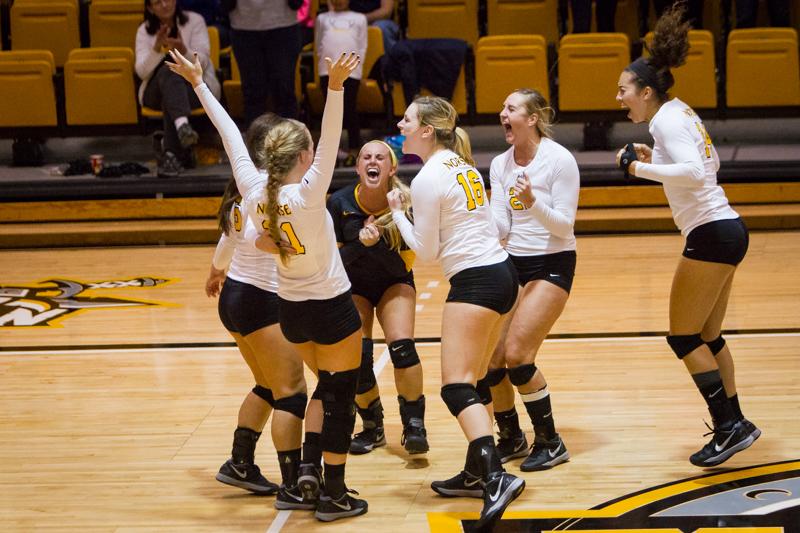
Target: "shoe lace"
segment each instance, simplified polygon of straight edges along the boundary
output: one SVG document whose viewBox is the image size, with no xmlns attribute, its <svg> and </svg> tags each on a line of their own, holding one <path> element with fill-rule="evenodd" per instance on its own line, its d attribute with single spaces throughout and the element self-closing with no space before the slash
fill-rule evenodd
<svg viewBox="0 0 800 533">
<path fill-rule="evenodd" d="M 705 437 L 713 434 L 715 438 L 720 435 L 729 435 L 732 430 L 732 428 L 724 430 L 710 425 L 704 419 L 704 425 L 710 430 L 702 435 Z"/>
</svg>

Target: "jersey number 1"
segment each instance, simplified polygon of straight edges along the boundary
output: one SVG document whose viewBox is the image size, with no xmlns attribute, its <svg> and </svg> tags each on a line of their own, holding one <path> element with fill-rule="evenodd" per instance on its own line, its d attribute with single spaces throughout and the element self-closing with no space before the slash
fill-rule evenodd
<svg viewBox="0 0 800 533">
<path fill-rule="evenodd" d="M 485 201 L 485 194 L 481 177 L 473 170 L 467 170 L 466 176 L 462 173 L 457 174 L 457 180 L 465 192 L 467 203 L 467 207 L 468 211 L 472 211 L 478 206 L 483 206 Z"/>
<path fill-rule="evenodd" d="M 286 234 L 290 244 L 294 248 L 298 255 L 302 255 L 306 253 L 305 248 L 299 240 L 290 222 L 287 221 L 280 224 L 280 229 Z M 267 220 L 262 220 L 262 229 L 269 231 L 269 226 Z"/>
</svg>

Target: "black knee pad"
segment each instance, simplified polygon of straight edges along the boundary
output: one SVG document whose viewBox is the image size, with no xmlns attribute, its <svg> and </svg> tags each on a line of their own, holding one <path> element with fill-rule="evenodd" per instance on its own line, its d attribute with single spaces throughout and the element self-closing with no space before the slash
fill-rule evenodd
<svg viewBox="0 0 800 533">
<path fill-rule="evenodd" d="M 516 386 L 520 386 L 529 382 L 535 374 L 537 369 L 535 365 L 531 363 L 509 368 L 508 371 L 509 378 L 512 384 Z"/>
<path fill-rule="evenodd" d="M 393 342 L 389 344 L 389 352 L 394 367 L 398 369 L 408 368 L 416 365 L 420 363 L 419 357 L 415 347 L 415 343 L 413 339 L 401 339 Z"/>
<path fill-rule="evenodd" d="M 488 375 L 483 378 L 477 381 L 475 388 L 480 398 L 482 403 L 485 405 L 492 403 L 492 397 L 491 390 L 488 378 Z"/>
<path fill-rule="evenodd" d="M 359 369 L 357 392 L 359 394 L 364 394 L 376 386 L 376 379 L 373 368 L 374 360 L 372 352 L 368 352 L 362 351 L 361 362 Z"/>
<path fill-rule="evenodd" d="M 715 356 L 725 347 L 726 341 L 721 334 L 715 339 L 706 343 L 714 356 Z"/>
<path fill-rule="evenodd" d="M 305 412 L 308 400 L 308 396 L 304 393 L 298 393 L 288 397 L 281 398 L 275 401 L 273 409 L 287 412 L 295 416 L 300 419 L 304 419 Z"/>
<path fill-rule="evenodd" d="M 252 388 L 252 392 L 264 400 L 272 407 L 274 407 L 275 403 L 273 395 L 271 390 L 267 388 L 257 385 Z"/>
<path fill-rule="evenodd" d="M 666 339 L 669 345 L 678 358 L 678 359 L 682 359 L 697 348 L 705 344 L 701 337 L 700 333 L 689 335 L 668 335 Z"/>
<path fill-rule="evenodd" d="M 487 380 L 490 387 L 494 387 L 500 384 L 507 373 L 506 368 L 497 368 L 495 369 L 489 369 L 485 378 L 483 378 Z"/>
<path fill-rule="evenodd" d="M 317 389 L 320 393 L 323 404 L 323 425 L 321 435 L 321 445 L 323 450 L 335 453 L 344 454 L 348 453 L 356 416 L 354 401 L 359 373 L 359 369 L 354 369 L 335 373 L 319 370 L 319 383 Z"/>
<path fill-rule="evenodd" d="M 475 387 L 468 383 L 455 383 L 442 386 L 441 391 L 441 396 L 444 402 L 453 416 L 457 416 L 466 408 L 475 404 L 481 403 L 481 399 Z"/>
</svg>

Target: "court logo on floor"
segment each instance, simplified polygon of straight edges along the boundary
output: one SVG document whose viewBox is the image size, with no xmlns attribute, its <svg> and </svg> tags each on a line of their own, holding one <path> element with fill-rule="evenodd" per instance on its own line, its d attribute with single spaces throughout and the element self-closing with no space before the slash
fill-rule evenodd
<svg viewBox="0 0 800 533">
<path fill-rule="evenodd" d="M 151 306 L 162 306 L 167 304 L 127 298 L 116 298 L 95 295 L 98 290 L 138 288 L 162 286 L 174 280 L 148 277 L 132 278 L 134 279 L 92 282 L 58 279 L 47 280 L 28 286 L 16 286 L 0 285 L 0 328 L 56 326 L 61 320 L 87 310 L 98 309 L 112 309 Z M 86 291 L 93 291 L 90 296 Z"/>
<path fill-rule="evenodd" d="M 541 533 L 553 531 L 570 531 L 658 533 L 800 533 L 800 461 L 794 460 L 712 474 L 683 480 L 648 489 L 611 501 L 588 510 L 507 511 L 492 531 Z M 473 531 L 477 513 L 428 513 L 431 533 Z M 533 490 L 547 490 L 546 486 L 534 486 Z"/>
</svg>

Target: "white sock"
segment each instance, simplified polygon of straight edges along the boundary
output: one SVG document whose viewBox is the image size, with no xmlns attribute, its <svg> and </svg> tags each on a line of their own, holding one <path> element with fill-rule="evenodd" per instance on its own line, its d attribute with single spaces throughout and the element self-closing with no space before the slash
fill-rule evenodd
<svg viewBox="0 0 800 533">
<path fill-rule="evenodd" d="M 184 124 L 188 123 L 188 117 L 183 116 L 174 120 L 174 122 L 176 130 L 179 129 Z"/>
</svg>

